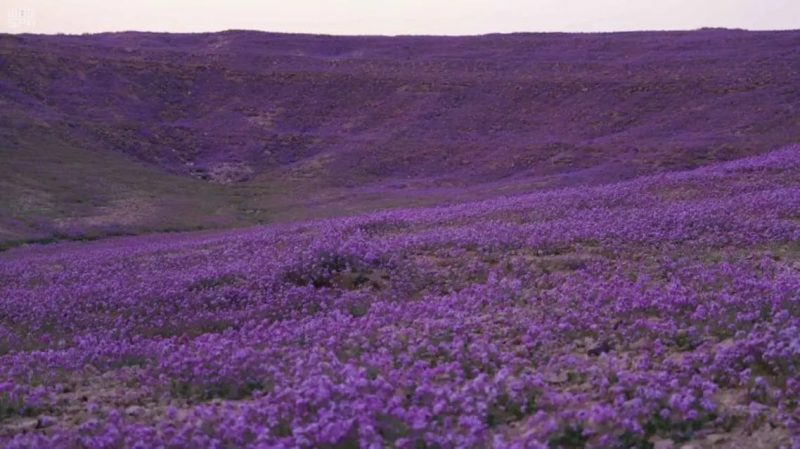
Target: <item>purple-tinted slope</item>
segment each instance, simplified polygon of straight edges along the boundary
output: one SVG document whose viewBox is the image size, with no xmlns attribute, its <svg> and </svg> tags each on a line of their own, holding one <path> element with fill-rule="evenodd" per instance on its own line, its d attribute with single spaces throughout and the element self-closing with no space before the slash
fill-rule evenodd
<svg viewBox="0 0 800 449">
<path fill-rule="evenodd" d="M 322 185 L 356 185 L 393 178 L 445 178 L 451 182 L 472 184 L 513 175 L 536 176 L 595 168 L 593 176 L 611 179 L 660 169 L 685 167 L 764 151 L 799 140 L 800 32 L 701 31 L 604 34 L 520 34 L 471 37 L 338 37 L 239 32 L 181 35 L 127 33 L 81 36 L 0 36 L 0 100 L 2 104 L 2 144 L 13 144 L 15 135 L 32 126 L 84 147 L 123 152 L 173 172 L 226 181 L 249 179 L 264 171 L 271 178 L 308 178 Z"/>
<path fill-rule="evenodd" d="M 27 241 L 226 226 L 356 213 L 379 208 L 430 204 L 559 187 L 613 182 L 642 174 L 686 168 L 758 153 L 800 140 L 800 32 L 697 31 L 596 34 L 519 34 L 470 37 L 333 37 L 236 31 L 208 34 L 121 33 L 79 36 L 0 35 L 0 247 Z"/>
</svg>

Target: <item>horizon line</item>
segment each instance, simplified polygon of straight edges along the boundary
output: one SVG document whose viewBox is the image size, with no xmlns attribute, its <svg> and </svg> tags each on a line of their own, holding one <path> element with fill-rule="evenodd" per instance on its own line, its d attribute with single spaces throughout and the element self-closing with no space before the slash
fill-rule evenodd
<svg viewBox="0 0 800 449">
<path fill-rule="evenodd" d="M 17 36 L 52 36 L 85 37 L 118 34 L 151 34 L 174 35 L 202 35 L 232 33 L 255 33 L 294 36 L 341 37 L 429 37 L 456 38 L 521 35 L 529 34 L 534 35 L 561 35 L 568 34 L 581 35 L 604 34 L 666 33 L 709 32 L 726 32 L 770 33 L 777 32 L 798 32 L 800 28 L 754 29 L 735 27 L 724 27 L 706 26 L 708 27 L 677 29 L 634 29 L 601 31 L 597 30 L 589 31 L 505 31 L 470 34 L 375 34 L 368 33 L 362 34 L 343 34 L 263 30 L 259 29 L 233 28 L 209 31 L 171 31 L 139 30 L 133 29 L 75 33 L 67 32 L 24 32 L 0 31 L 0 35 Z"/>
</svg>

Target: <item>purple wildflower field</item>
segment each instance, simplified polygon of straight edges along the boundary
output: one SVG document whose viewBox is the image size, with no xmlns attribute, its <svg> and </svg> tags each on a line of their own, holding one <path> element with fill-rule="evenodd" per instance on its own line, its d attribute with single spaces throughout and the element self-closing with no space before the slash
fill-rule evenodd
<svg viewBox="0 0 800 449">
<path fill-rule="evenodd" d="M 800 447 L 800 146 L 788 146 L 762 155 L 602 185 L 572 187 L 445 206 L 414 208 L 201 234 L 159 235 L 13 249 L 0 258 L 0 445 L 6 448 L 384 448 L 537 448 Z"/>
<path fill-rule="evenodd" d="M 331 449 L 433 448 L 580 449 L 800 449 L 800 31 L 701 30 L 666 32 L 493 34 L 480 36 L 332 36 L 234 31 L 186 34 L 128 32 L 79 35 L 0 34 L 0 449 L 240 448 Z"/>
</svg>

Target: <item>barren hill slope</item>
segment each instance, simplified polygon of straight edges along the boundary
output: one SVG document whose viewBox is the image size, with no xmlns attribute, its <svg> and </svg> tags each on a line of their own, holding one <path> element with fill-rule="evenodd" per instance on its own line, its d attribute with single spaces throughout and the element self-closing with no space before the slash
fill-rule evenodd
<svg viewBox="0 0 800 449">
<path fill-rule="evenodd" d="M 0 35 L 0 218 L 0 238 L 6 240 L 65 234 L 99 233 L 214 226 L 331 214 L 403 204 L 439 202 L 447 199 L 626 179 L 639 174 L 678 169 L 759 153 L 800 140 L 800 32 L 754 32 L 723 30 L 594 34 L 520 34 L 467 37 L 335 37 L 235 31 L 206 34 L 123 33 L 77 36 Z M 138 205 L 128 221 L 115 222 L 115 209 L 130 210 L 129 203 Z M 163 222 L 164 210 L 177 210 L 167 223 Z"/>
</svg>

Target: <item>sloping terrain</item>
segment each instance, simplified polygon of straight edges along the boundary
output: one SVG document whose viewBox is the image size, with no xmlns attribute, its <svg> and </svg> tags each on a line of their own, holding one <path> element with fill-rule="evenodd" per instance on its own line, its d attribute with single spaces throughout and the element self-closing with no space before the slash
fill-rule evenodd
<svg viewBox="0 0 800 449">
<path fill-rule="evenodd" d="M 0 247 L 22 241 L 46 242 L 59 239 L 88 238 L 152 231 L 188 230 L 195 228 L 230 226 L 236 224 L 232 218 L 235 209 L 230 203 L 230 195 L 217 186 L 167 173 L 120 154 L 87 150 L 44 134 L 32 135 L 21 140 L 16 148 L 0 147 L 3 175 L 0 181 Z"/>
<path fill-rule="evenodd" d="M 0 240 L 12 240 L 222 226 L 342 214 L 387 207 L 437 203 L 573 185 L 616 181 L 654 172 L 682 169 L 759 153 L 800 140 L 800 32 L 752 32 L 714 29 L 701 31 L 592 34 L 519 34 L 470 37 L 334 37 L 234 31 L 209 34 L 122 33 L 78 36 L 0 35 Z M 162 210 L 180 204 L 166 222 Z M 114 219 L 119 208 L 139 211 Z"/>
<path fill-rule="evenodd" d="M 796 146 L 755 157 L 608 185 L 559 189 L 446 207 L 403 209 L 366 215 L 205 234 L 145 236 L 14 249 L 0 256 L 0 446 L 10 449 L 159 447 L 178 448 L 626 448 L 789 448 L 800 442 L 800 147 Z"/>
</svg>

